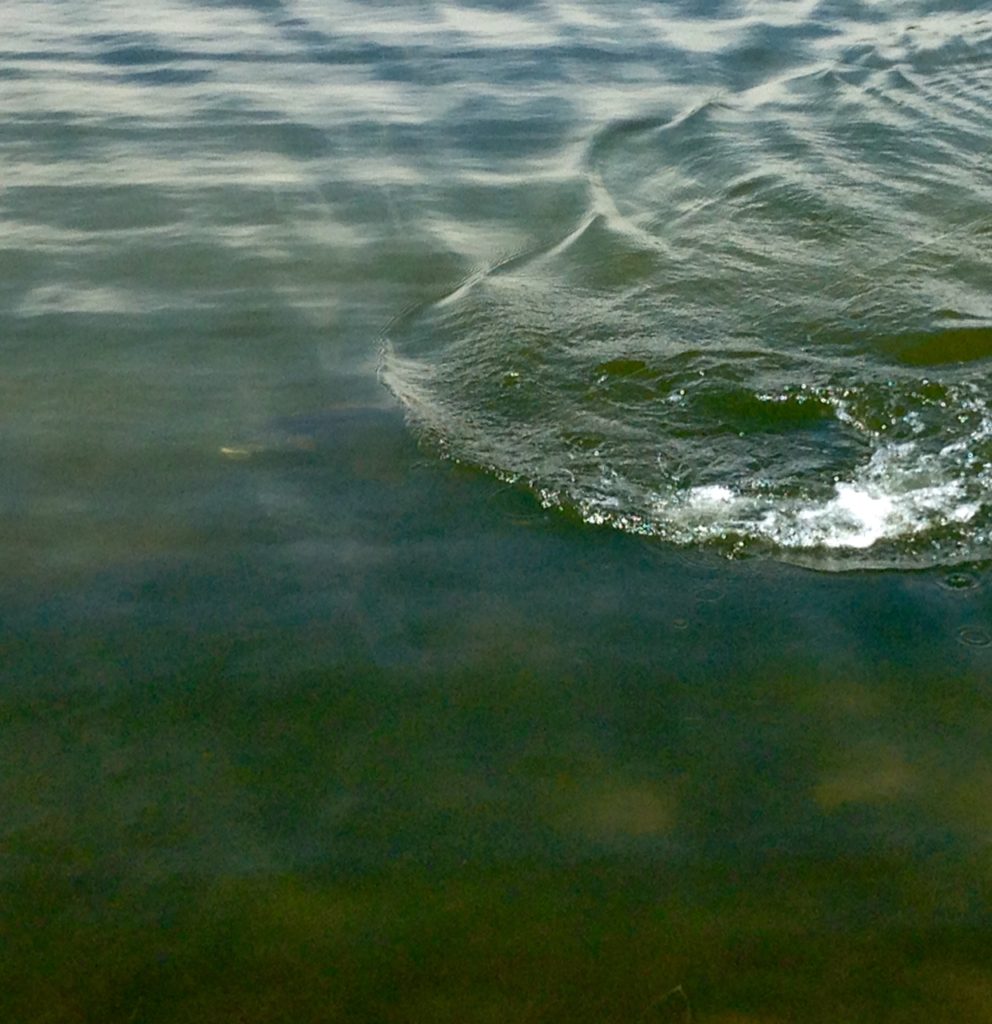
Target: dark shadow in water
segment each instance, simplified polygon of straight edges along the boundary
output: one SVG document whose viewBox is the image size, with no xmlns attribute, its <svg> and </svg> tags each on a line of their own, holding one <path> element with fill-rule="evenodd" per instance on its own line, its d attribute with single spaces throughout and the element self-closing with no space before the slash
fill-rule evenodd
<svg viewBox="0 0 992 1024">
<path fill-rule="evenodd" d="M 988 648 L 959 643 L 957 631 L 992 614 L 985 569 L 965 588 L 933 574 L 823 576 L 753 561 L 729 566 L 542 512 L 528 494 L 417 456 L 394 408 L 342 407 L 277 422 L 223 454 L 241 509 L 256 495 L 256 516 L 220 518 L 198 556 L 113 566 L 56 594 L 7 591 L 1 717 L 5 755 L 1 1015 L 8 1020 L 191 1021 L 626 1022 L 680 1018 L 665 994 L 682 985 L 696 1020 L 834 1024 L 838 1020 L 989 1020 L 988 830 L 992 824 Z"/>
</svg>

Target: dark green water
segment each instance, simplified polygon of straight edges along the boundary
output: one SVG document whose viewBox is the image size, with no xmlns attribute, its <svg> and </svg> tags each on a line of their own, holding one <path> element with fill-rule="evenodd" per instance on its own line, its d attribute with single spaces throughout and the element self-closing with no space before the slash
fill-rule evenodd
<svg viewBox="0 0 992 1024">
<path fill-rule="evenodd" d="M 976 4 L 602 4 L 149 3 L 138 9 L 106 2 L 19 3 L 0 38 L 0 325 L 4 487 L 0 504 L 0 1020 L 15 1022 L 684 1022 L 679 985 L 701 1024 L 992 1022 L 992 572 L 989 568 L 989 100 L 992 21 Z"/>
</svg>

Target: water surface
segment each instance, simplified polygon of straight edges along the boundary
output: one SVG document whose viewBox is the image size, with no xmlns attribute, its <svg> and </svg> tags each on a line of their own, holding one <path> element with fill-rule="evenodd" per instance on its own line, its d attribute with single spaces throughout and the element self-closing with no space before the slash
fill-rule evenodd
<svg viewBox="0 0 992 1024">
<path fill-rule="evenodd" d="M 0 1018 L 21 1022 L 624 1022 L 680 1019 L 679 985 L 700 1023 L 992 1021 L 989 892 L 992 825 L 990 527 L 990 15 L 977 3 L 409 3 L 25 0 L 4 14 L 0 54 L 0 322 L 4 487 L 0 501 Z"/>
</svg>

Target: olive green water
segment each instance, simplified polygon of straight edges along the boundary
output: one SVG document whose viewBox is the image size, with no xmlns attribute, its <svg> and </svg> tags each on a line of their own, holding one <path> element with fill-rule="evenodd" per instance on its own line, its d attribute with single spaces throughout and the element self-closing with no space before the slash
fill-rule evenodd
<svg viewBox="0 0 992 1024">
<path fill-rule="evenodd" d="M 0 1020 L 15 1022 L 641 1022 L 930 1024 L 992 1021 L 992 573 L 984 559 L 988 291 L 981 237 L 988 182 L 978 155 L 989 18 L 962 5 L 937 16 L 921 5 L 757 7 L 258 3 L 149 4 L 140 14 L 108 3 L 21 4 L 0 45 L 0 141 L 8 165 L 0 198 L 0 322 L 4 487 L 0 501 Z M 946 163 L 909 166 L 905 136 L 885 148 L 855 138 L 838 159 L 874 154 L 894 193 L 762 184 L 727 194 L 743 156 L 803 172 L 775 123 L 836 140 L 843 120 L 875 130 L 898 73 L 917 82 L 918 133 Z M 738 233 L 719 231 L 720 210 L 669 231 L 671 205 L 692 200 L 657 163 L 661 138 L 681 133 L 698 182 L 736 206 Z M 836 314 L 859 252 L 874 260 L 910 224 L 913 257 L 860 314 Z M 766 211 L 775 277 L 746 276 L 727 254 Z M 723 335 L 738 291 L 743 311 L 766 309 L 760 343 Z M 803 232 L 847 219 L 851 249 L 805 247 Z M 789 304 L 820 260 L 830 291 L 816 309 Z M 717 270 L 694 293 L 679 249 Z M 814 69 L 841 60 L 870 66 L 839 81 Z M 695 122 L 681 118 L 719 90 L 726 101 Z M 742 469 L 764 453 L 768 474 L 759 488 Z M 656 457 L 682 444 L 678 480 Z M 624 208 L 603 214 L 601 184 Z"/>
</svg>

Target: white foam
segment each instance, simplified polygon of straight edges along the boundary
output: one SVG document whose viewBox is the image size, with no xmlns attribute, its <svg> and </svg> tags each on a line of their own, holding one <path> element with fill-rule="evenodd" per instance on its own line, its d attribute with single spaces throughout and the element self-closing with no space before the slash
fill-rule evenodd
<svg viewBox="0 0 992 1024">
<path fill-rule="evenodd" d="M 911 539 L 943 524 L 968 524 L 981 513 L 982 502 L 969 492 L 961 475 L 959 462 L 921 451 L 914 442 L 881 446 L 852 478 L 835 482 L 831 492 L 822 497 L 783 497 L 765 493 L 748 493 L 746 488 L 715 484 L 694 487 L 680 493 L 654 496 L 651 520 L 657 527 L 657 533 L 679 543 L 725 539 L 732 534 L 772 544 L 783 550 L 804 551 L 821 550 L 863 552 L 880 543 Z M 596 502 L 595 520 L 626 528 L 606 505 Z"/>
<path fill-rule="evenodd" d="M 716 505 L 723 505 L 733 502 L 736 494 L 728 487 L 720 485 L 706 485 L 692 488 L 688 493 L 687 498 L 689 504 L 695 508 L 706 508 Z"/>
<path fill-rule="evenodd" d="M 891 533 L 898 517 L 893 497 L 886 494 L 874 494 L 852 484 L 837 484 L 835 497 L 820 508 L 803 509 L 799 515 L 800 520 L 809 522 L 813 527 L 813 534 L 821 545 L 830 548 L 843 547 L 857 549 L 867 548 Z"/>
</svg>

